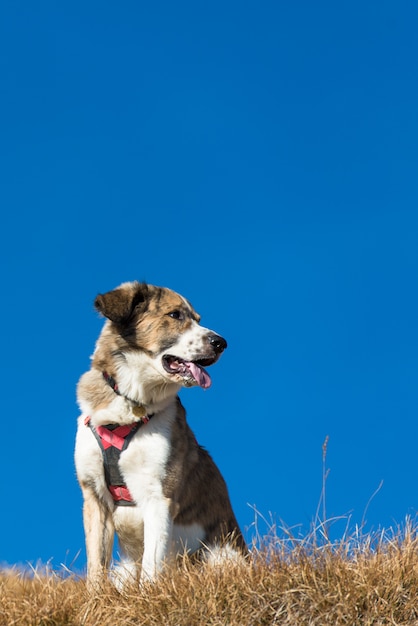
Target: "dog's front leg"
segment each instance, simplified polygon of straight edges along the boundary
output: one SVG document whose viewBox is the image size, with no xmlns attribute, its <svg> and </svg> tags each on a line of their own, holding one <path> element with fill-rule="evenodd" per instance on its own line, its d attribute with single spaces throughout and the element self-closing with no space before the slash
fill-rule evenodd
<svg viewBox="0 0 418 626">
<path fill-rule="evenodd" d="M 110 565 L 112 553 L 114 534 L 114 527 L 111 513 L 104 503 L 99 500 L 94 492 L 90 487 L 82 486 L 82 490 L 84 498 L 83 515 L 87 556 L 87 585 L 90 592 L 98 591 L 102 585 L 105 574 Z"/>
<path fill-rule="evenodd" d="M 164 498 L 150 499 L 144 511 L 144 551 L 142 561 L 141 578 L 141 582 L 150 581 L 154 580 L 163 567 L 164 563 L 170 556 L 170 552 L 172 536 L 172 528 L 173 524 L 171 512 L 171 500 Z"/>
</svg>

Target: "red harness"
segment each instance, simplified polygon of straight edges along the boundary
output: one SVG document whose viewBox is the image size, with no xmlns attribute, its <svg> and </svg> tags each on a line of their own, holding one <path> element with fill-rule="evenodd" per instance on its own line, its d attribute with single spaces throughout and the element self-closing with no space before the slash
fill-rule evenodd
<svg viewBox="0 0 418 626">
<path fill-rule="evenodd" d="M 125 425 L 109 424 L 105 426 L 100 426 L 94 427 L 91 423 L 91 419 L 88 415 L 84 422 L 86 426 L 90 427 L 97 440 L 102 452 L 106 484 L 116 505 L 129 506 L 135 506 L 135 502 L 125 483 L 124 479 L 119 468 L 119 461 L 120 453 L 127 448 L 131 439 L 140 427 L 144 424 L 148 423 L 152 416 L 143 416 L 140 421 Z"/>
</svg>

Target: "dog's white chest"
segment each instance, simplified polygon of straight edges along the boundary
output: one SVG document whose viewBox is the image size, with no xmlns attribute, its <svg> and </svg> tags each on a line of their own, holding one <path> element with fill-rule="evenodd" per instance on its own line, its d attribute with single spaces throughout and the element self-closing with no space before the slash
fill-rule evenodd
<svg viewBox="0 0 418 626">
<path fill-rule="evenodd" d="M 128 448 L 120 455 L 119 466 L 128 488 L 137 505 L 140 509 L 153 498 L 161 498 L 163 494 L 163 484 L 166 472 L 166 468 L 171 449 L 171 431 L 174 415 L 170 415 L 170 411 L 165 411 L 164 414 L 158 414 L 147 424 L 141 427 L 131 441 Z"/>
</svg>

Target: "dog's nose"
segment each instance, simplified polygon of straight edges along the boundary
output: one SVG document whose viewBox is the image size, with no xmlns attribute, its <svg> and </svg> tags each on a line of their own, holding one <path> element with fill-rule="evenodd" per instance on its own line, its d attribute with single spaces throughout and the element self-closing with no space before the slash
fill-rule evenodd
<svg viewBox="0 0 418 626">
<path fill-rule="evenodd" d="M 220 353 L 224 351 L 227 347 L 227 343 L 225 339 L 218 335 L 214 334 L 212 334 L 208 335 L 209 344 L 211 344 L 214 349 L 216 353 Z"/>
</svg>

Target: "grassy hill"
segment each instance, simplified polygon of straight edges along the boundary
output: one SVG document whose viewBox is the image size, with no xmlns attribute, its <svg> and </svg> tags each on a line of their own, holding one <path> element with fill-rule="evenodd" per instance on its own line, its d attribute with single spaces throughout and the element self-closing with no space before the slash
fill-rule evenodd
<svg viewBox="0 0 418 626">
<path fill-rule="evenodd" d="M 214 568 L 195 565 L 185 558 L 178 567 L 167 570 L 157 583 L 140 589 L 134 587 L 122 596 L 107 584 L 100 594 L 90 598 L 83 579 L 56 574 L 44 575 L 35 573 L 30 576 L 11 571 L 0 576 L 0 625 L 85 626 L 147 625 L 164 626 L 187 626 L 208 625 L 212 626 L 313 625 L 418 625 L 418 527 L 408 520 L 404 525 L 395 531 L 363 536 L 357 533 L 336 543 L 328 540 L 318 531 L 302 539 L 269 537 L 261 542 L 262 546 L 254 550 L 249 563 Z"/>
</svg>

